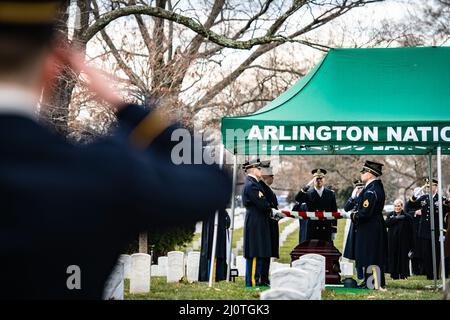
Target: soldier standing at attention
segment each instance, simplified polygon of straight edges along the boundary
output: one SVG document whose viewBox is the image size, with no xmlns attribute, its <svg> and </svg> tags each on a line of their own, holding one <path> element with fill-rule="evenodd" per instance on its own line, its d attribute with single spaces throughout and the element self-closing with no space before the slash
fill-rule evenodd
<svg viewBox="0 0 450 320">
<path fill-rule="evenodd" d="M 278 209 L 278 201 L 276 195 L 271 188 L 274 178 L 273 170 L 270 166 L 270 161 L 262 163 L 261 171 L 262 173 L 262 179 L 260 183 L 264 191 L 264 193 L 270 204 L 273 209 Z M 279 225 L 278 223 L 279 219 L 269 219 L 270 228 L 271 246 L 272 252 L 271 257 L 275 258 L 279 258 Z"/>
<path fill-rule="evenodd" d="M 302 188 L 296 195 L 295 200 L 299 203 L 305 203 L 308 211 L 313 211 L 337 212 L 337 206 L 334 191 L 324 187 L 326 173 L 328 172 L 324 169 L 319 168 L 312 170 L 314 185 L 313 189 L 309 190 L 311 185 L 309 184 Z M 307 220 L 307 227 L 308 232 L 306 240 L 316 239 L 331 242 L 334 240 L 337 232 L 337 220 Z"/>
<path fill-rule="evenodd" d="M 383 184 L 379 178 L 382 174 L 382 168 L 383 164 L 371 161 L 366 161 L 361 171 L 361 180 L 365 185 L 358 201 L 357 210 L 351 214 L 351 218 L 357 230 L 355 236 L 354 246 L 356 267 L 362 267 L 365 271 L 365 280 L 359 287 L 365 287 L 367 282 L 368 273 L 367 267 L 374 265 L 380 267 L 380 278 L 378 283 L 381 287 L 385 287 L 385 279 L 384 272 L 387 262 L 387 232 L 384 219 L 382 212 L 385 204 L 385 194 Z"/>
<path fill-rule="evenodd" d="M 430 202 L 430 198 L 429 194 L 430 190 L 430 186 L 429 179 L 425 179 L 425 185 L 420 188 L 410 199 L 408 202 L 408 208 L 410 209 L 421 210 L 415 213 L 420 216 L 418 232 L 418 245 L 421 249 L 419 251 L 421 255 L 423 266 L 423 270 L 429 280 L 434 279 L 433 268 L 433 264 L 431 238 L 431 223 Z M 439 266 L 440 256 L 439 231 L 439 208 L 438 203 L 439 197 L 437 192 L 438 182 L 436 179 L 432 179 L 432 184 L 431 189 L 434 207 L 434 222 L 435 242 L 436 262 L 436 266 Z M 443 195 L 442 199 L 443 203 L 443 211 L 444 217 L 450 210 L 447 199 Z M 421 195 L 425 189 L 426 194 Z"/>
<path fill-rule="evenodd" d="M 246 277 L 245 282 L 247 287 L 264 286 L 269 286 L 268 278 L 270 259 L 272 252 L 270 220 L 272 213 L 271 203 L 265 194 L 260 182 L 261 178 L 261 163 L 258 159 L 244 163 L 243 167 L 247 175 L 247 177 L 242 196 L 243 203 L 246 209 L 246 213 L 244 225 L 244 255 L 246 259 Z"/>
</svg>

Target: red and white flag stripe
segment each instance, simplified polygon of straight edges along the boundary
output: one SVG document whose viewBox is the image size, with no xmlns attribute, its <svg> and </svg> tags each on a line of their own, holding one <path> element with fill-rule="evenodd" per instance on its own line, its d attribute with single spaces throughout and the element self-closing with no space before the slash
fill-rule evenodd
<svg viewBox="0 0 450 320">
<path fill-rule="evenodd" d="M 347 218 L 347 216 L 342 214 L 338 211 L 334 212 L 328 212 L 318 211 L 314 212 L 300 211 L 282 210 L 279 210 L 281 214 L 279 216 L 292 218 L 296 219 L 317 220 L 333 220 L 338 219 Z"/>
</svg>

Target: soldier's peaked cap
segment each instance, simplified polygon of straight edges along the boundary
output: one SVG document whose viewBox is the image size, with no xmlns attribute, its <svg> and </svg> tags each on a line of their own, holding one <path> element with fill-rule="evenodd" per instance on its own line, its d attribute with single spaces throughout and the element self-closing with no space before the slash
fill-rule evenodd
<svg viewBox="0 0 450 320">
<path fill-rule="evenodd" d="M 367 171 L 371 173 L 377 177 L 382 175 L 382 170 L 383 164 L 377 162 L 366 160 L 361 171 Z"/>
<path fill-rule="evenodd" d="M 310 172 L 312 173 L 314 177 L 322 177 L 326 175 L 327 174 L 327 170 L 320 168 L 316 168 L 318 169 L 314 169 Z"/>
<path fill-rule="evenodd" d="M 242 165 L 242 167 L 245 171 L 251 168 L 260 168 L 261 166 L 261 162 L 259 158 L 258 159 L 254 159 L 246 162 Z"/>
<path fill-rule="evenodd" d="M 60 9 L 62 8 L 64 3 L 68 4 L 70 1 L 56 0 L 38 0 L 34 1 L 26 0 L 0 0 L 0 25 L 17 26 L 54 25 Z"/>
<path fill-rule="evenodd" d="M 434 178 L 432 180 L 432 184 L 434 185 L 438 185 L 438 180 Z M 429 178 L 425 178 L 424 181 L 425 179 L 425 186 L 429 186 Z"/>
</svg>

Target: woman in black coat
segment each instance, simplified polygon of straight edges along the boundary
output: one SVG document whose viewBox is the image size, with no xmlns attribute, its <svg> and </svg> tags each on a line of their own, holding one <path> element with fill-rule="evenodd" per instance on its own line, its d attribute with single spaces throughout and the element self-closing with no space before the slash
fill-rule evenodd
<svg viewBox="0 0 450 320">
<path fill-rule="evenodd" d="M 403 202 L 400 198 L 394 201 L 394 211 L 389 214 L 386 220 L 386 224 L 388 228 L 388 271 L 391 275 L 391 279 L 405 279 L 410 275 L 409 266 L 409 259 L 408 254 L 413 246 L 413 222 L 411 217 L 403 211 Z"/>
</svg>

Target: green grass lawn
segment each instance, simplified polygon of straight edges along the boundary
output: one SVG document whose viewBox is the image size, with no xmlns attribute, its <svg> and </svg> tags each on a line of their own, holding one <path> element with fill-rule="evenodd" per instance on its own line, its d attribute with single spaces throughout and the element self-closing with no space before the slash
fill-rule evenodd
<svg viewBox="0 0 450 320">
<path fill-rule="evenodd" d="M 207 282 L 199 282 L 191 284 L 185 282 L 168 284 L 165 277 L 153 277 L 151 280 L 151 289 L 149 294 L 145 294 L 135 295 L 129 294 L 129 281 L 125 282 L 125 299 L 128 300 L 258 300 L 261 292 L 266 288 L 248 289 L 244 287 L 244 278 L 240 277 L 234 282 L 219 282 L 214 284 L 213 288 L 209 288 Z M 425 289 L 425 286 L 434 284 L 432 280 L 426 280 L 425 277 L 412 277 L 407 280 L 390 280 L 387 278 L 387 291 L 377 291 L 373 290 L 366 292 L 357 293 L 339 292 L 329 289 L 325 290 L 322 294 L 322 300 L 438 300 L 442 299 L 443 295 L 441 291 L 436 292 L 431 289 Z"/>
<path fill-rule="evenodd" d="M 248 289 L 244 287 L 244 277 L 238 277 L 235 282 L 224 282 L 215 283 L 213 288 L 209 288 L 207 282 L 188 283 L 184 281 L 179 283 L 172 283 L 168 284 L 165 277 L 153 277 L 151 280 L 151 292 L 147 294 L 137 295 L 129 294 L 129 281 L 125 281 L 125 299 L 130 300 L 258 300 L 261 292 L 266 288 Z M 437 291 L 425 288 L 434 284 L 433 280 L 428 280 L 423 276 L 415 276 L 405 280 L 391 280 L 388 274 L 386 277 L 386 291 L 374 291 L 376 290 L 353 292 L 344 292 L 328 288 L 322 294 L 322 300 L 438 300 L 442 299 L 443 295 L 441 291 Z M 298 244 L 299 230 L 298 229 L 289 236 L 280 249 L 280 257 L 277 261 L 283 263 L 290 263 L 290 253 L 294 247 Z M 346 220 L 342 219 L 338 221 L 338 233 L 334 242 L 337 249 L 341 252 L 343 251 L 343 244 L 344 232 Z M 243 227 L 234 231 L 233 240 L 233 249 L 236 245 L 236 242 L 243 236 Z M 291 222 L 289 221 L 280 225 L 280 232 L 291 223 L 298 223 L 297 220 Z"/>
</svg>

